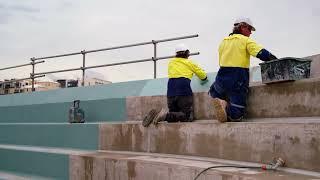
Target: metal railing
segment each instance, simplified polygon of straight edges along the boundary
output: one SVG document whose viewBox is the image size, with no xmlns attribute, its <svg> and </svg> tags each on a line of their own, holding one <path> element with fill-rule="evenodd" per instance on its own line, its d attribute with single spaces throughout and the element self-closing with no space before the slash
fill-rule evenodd
<svg viewBox="0 0 320 180">
<path fill-rule="evenodd" d="M 88 69 L 104 67 L 110 66 L 114 66 L 128 64 L 139 63 L 144 62 L 153 61 L 154 67 L 154 79 L 157 75 L 157 61 L 159 60 L 168 59 L 174 57 L 174 55 L 171 56 L 157 57 L 157 44 L 165 42 L 174 41 L 178 40 L 198 37 L 198 34 L 195 35 L 185 36 L 166 39 L 158 40 L 154 40 L 146 42 L 131 44 L 119 46 L 112 47 L 87 51 L 83 50 L 79 52 L 49 56 L 43 57 L 32 57 L 30 63 L 8 67 L 0 69 L 0 71 L 3 70 L 11 69 L 26 66 L 32 65 L 32 72 L 30 73 L 30 77 L 26 78 L 12 80 L 8 81 L 0 82 L 0 84 L 3 84 L 11 82 L 15 82 L 28 79 L 32 79 L 32 91 L 34 91 L 34 80 L 37 78 L 43 77 L 47 74 L 57 73 L 64 72 L 82 70 L 82 87 L 85 83 L 85 71 Z M 106 64 L 91 66 L 86 66 L 86 54 L 104 51 L 133 47 L 138 46 L 150 45 L 151 43 L 153 46 L 153 57 L 144 59 L 133 60 L 124 62 L 116 63 Z M 44 60 L 63 57 L 72 56 L 76 55 L 82 55 L 82 59 L 83 63 L 81 67 L 77 68 L 65 69 L 52 71 L 42 72 L 35 73 L 35 65 L 40 63 L 44 63 Z M 190 55 L 199 55 L 199 51 L 195 53 L 190 53 Z"/>
</svg>

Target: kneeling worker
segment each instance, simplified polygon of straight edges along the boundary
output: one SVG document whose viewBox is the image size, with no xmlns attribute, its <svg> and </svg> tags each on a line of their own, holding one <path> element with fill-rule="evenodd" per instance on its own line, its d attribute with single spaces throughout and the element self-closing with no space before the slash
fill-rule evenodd
<svg viewBox="0 0 320 180">
<path fill-rule="evenodd" d="M 168 67 L 168 74 L 169 78 L 167 86 L 167 103 L 169 111 L 164 108 L 160 110 L 152 109 L 144 119 L 142 123 L 145 127 L 149 126 L 152 122 L 156 125 L 159 121 L 178 122 L 191 122 L 194 120 L 193 111 L 193 93 L 190 85 L 193 75 L 196 74 L 201 81 L 202 85 L 208 82 L 206 72 L 188 58 L 190 54 L 189 49 L 183 44 L 181 44 L 176 47 L 176 56 L 170 60 Z"/>
<path fill-rule="evenodd" d="M 220 68 L 215 80 L 210 89 L 209 93 L 213 99 L 213 105 L 217 120 L 221 122 L 232 121 L 237 122 L 242 121 L 247 104 L 246 102 L 248 94 L 249 84 L 249 76 L 250 56 L 256 57 L 263 61 L 269 61 L 277 58 L 274 55 L 250 38 L 251 32 L 256 30 L 249 18 L 238 18 L 234 24 L 233 31 L 229 36 L 224 38 L 219 47 L 219 60 Z"/>
</svg>

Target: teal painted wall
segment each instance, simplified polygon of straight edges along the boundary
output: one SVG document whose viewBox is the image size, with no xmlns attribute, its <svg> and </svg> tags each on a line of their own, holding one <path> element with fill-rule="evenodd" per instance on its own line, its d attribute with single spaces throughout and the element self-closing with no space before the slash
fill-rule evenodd
<svg viewBox="0 0 320 180">
<path fill-rule="evenodd" d="M 16 106 L 0 107 L 0 123 L 25 123 L 29 122 L 36 123 L 47 123 L 51 122 L 60 123 L 64 123 L 68 122 L 68 113 L 69 109 L 72 104 L 71 102 L 61 102 L 63 103 L 58 103 L 36 104 L 32 105 Z M 86 122 L 114 121 L 125 120 L 126 115 L 125 102 L 126 104 L 125 98 L 112 98 L 110 99 L 93 100 L 85 101 L 81 101 L 80 104 L 81 108 L 85 111 L 85 116 Z"/>
<path fill-rule="evenodd" d="M 56 103 L 67 102 L 71 102 L 74 100 L 78 99 L 82 101 L 95 100 L 103 99 L 120 98 L 124 98 L 127 96 L 138 96 L 145 85 L 149 80 L 142 80 L 140 81 L 136 81 L 116 83 L 108 84 L 104 85 L 84 87 L 66 88 L 54 90 L 37 92 L 6 95 L 0 96 L 0 107 L 11 106 L 31 105 L 38 104 Z"/>
<path fill-rule="evenodd" d="M 0 169 L 6 171 L 21 173 L 39 176 L 50 177 L 56 179 L 69 179 L 69 156 L 62 154 L 54 154 L 38 152 L 24 151 L 14 150 L 0 149 Z"/>
<path fill-rule="evenodd" d="M 99 129 L 98 124 L 64 124 L 60 123 L 54 124 L 35 124 L 29 123 L 21 124 L 6 124 L 2 123 L 0 126 L 0 144 L 24 145 L 35 146 L 53 147 L 68 148 L 84 149 L 91 150 L 97 150 L 99 141 Z"/>
<path fill-rule="evenodd" d="M 144 80 L 118 83 L 96 86 L 86 87 L 68 88 L 49 91 L 28 93 L 10 95 L 0 96 L 0 123 L 20 123 L 35 122 L 44 123 L 53 122 L 57 123 L 62 122 L 68 122 L 68 111 L 72 103 L 72 101 L 77 99 L 81 100 L 80 106 L 85 112 L 85 116 L 86 122 L 117 121 L 126 121 L 126 96 L 141 96 L 164 95 L 166 94 L 167 86 L 167 78 L 160 78 L 158 79 Z M 194 92 L 208 91 L 215 77 L 215 73 L 208 73 L 209 81 L 206 85 L 202 86 L 201 87 L 199 78 L 194 77 L 191 85 Z"/>
<path fill-rule="evenodd" d="M 167 78 L 161 78 L 157 79 L 135 81 L 116 83 L 109 84 L 97 86 L 85 87 L 67 88 L 48 91 L 37 92 L 17 94 L 0 96 L 0 107 L 17 106 L 28 105 L 43 104 L 52 103 L 71 102 L 74 100 L 78 99 L 82 101 L 96 100 L 118 98 L 124 98 L 128 96 L 140 96 L 159 95 L 166 94 Z M 205 89 L 198 83 L 199 79 L 194 78 L 195 82 L 192 82 L 192 87 L 194 91 L 198 91 L 207 90 L 207 86 Z M 210 82 L 208 84 L 212 83 L 216 73 L 210 73 L 208 75 Z"/>
<path fill-rule="evenodd" d="M 141 96 L 164 95 L 166 94 L 167 86 L 167 78 L 161 78 L 157 79 L 145 80 L 127 82 L 115 83 L 105 85 L 86 87 L 68 88 L 49 91 L 37 92 L 0 96 L 0 123 L 39 122 L 68 122 L 68 110 L 74 100 L 81 100 L 81 106 L 84 110 L 86 115 L 86 121 L 89 122 L 112 121 L 124 121 L 126 117 L 126 107 L 125 105 L 127 96 Z M 206 85 L 200 86 L 200 80 L 196 77 L 194 77 L 191 83 L 192 88 L 194 92 L 204 92 L 208 91 L 215 78 L 216 73 L 209 73 L 208 76 L 209 81 Z M 257 69 L 252 74 L 252 76 L 258 76 Z"/>
</svg>

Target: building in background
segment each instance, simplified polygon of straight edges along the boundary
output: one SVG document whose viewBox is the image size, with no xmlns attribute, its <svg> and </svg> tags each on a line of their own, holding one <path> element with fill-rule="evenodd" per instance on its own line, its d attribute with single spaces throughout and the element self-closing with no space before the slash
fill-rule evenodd
<svg viewBox="0 0 320 180">
<path fill-rule="evenodd" d="M 60 88 L 65 88 L 78 87 L 79 85 L 79 80 L 69 79 L 59 79 L 56 81 L 60 84 Z"/>
<path fill-rule="evenodd" d="M 86 78 L 85 81 L 84 86 L 91 86 L 100 85 L 112 83 L 110 81 L 102 80 L 104 79 L 94 78 Z"/>
<path fill-rule="evenodd" d="M 11 94 L 19 93 L 32 92 L 32 84 L 31 80 L 25 80 L 14 82 L 9 82 L 7 83 L 5 82 L 10 80 L 6 80 L 1 82 L 0 83 L 0 95 Z M 35 81 L 35 83 L 34 85 L 35 91 L 44 91 L 56 89 L 60 88 L 60 84 L 56 82 L 46 81 Z M 15 79 L 10 79 L 13 80 Z"/>
<path fill-rule="evenodd" d="M 61 88 L 66 88 L 77 87 L 81 86 L 82 81 L 78 78 L 77 77 L 71 78 L 58 78 L 58 77 L 51 74 L 48 74 L 48 75 L 40 80 L 35 80 L 35 84 L 34 85 L 35 91 L 43 91 L 56 89 Z M 25 80 L 14 82 L 8 82 L 16 79 L 10 79 L 12 80 L 8 80 L 0 81 L 0 95 L 19 93 L 32 92 L 32 81 L 30 80 Z M 93 71 L 89 71 L 86 73 L 84 86 L 91 86 L 107 84 L 111 83 L 110 81 L 104 80 L 104 76 L 100 73 L 98 73 Z M 7 83 L 5 82 L 8 81 Z"/>
</svg>

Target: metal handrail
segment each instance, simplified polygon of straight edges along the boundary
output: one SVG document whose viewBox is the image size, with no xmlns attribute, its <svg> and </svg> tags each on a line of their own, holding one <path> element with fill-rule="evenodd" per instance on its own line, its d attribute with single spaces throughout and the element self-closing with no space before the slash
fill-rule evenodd
<svg viewBox="0 0 320 180">
<path fill-rule="evenodd" d="M 171 58 L 175 57 L 174 55 L 172 56 L 167 56 L 156 58 L 151 58 L 136 60 L 124 62 L 116 63 L 109 64 L 99 65 L 91 66 L 83 68 L 85 69 L 89 69 L 102 67 L 113 66 L 121 65 L 125 64 L 129 64 L 138 63 L 151 61 L 160 60 Z M 190 56 L 197 55 L 201 54 L 198 52 L 196 53 L 191 53 Z"/>
<path fill-rule="evenodd" d="M 173 38 L 164 39 L 160 40 L 154 40 L 146 42 L 130 44 L 127 45 L 117 46 L 106 48 L 91 50 L 85 51 L 85 50 L 78 52 L 64 54 L 49 56 L 44 57 L 32 58 L 33 60 L 38 61 L 36 60 L 49 59 L 62 57 L 69 56 L 78 55 L 92 53 L 96 52 L 112 50 L 125 48 L 139 46 L 153 44 L 164 42 L 166 42 L 178 40 L 192 38 L 198 37 L 200 35 L 196 34 L 194 35 L 184 36 Z"/>
<path fill-rule="evenodd" d="M 21 67 L 28 66 L 33 64 L 31 61 L 30 63 L 28 63 L 20 65 L 12 66 L 4 68 L 1 68 L 0 71 L 10 69 Z M 44 62 L 46 61 L 41 61 L 37 62 L 34 62 L 34 64 L 45 63 Z"/>
<path fill-rule="evenodd" d="M 34 76 L 31 72 L 30 77 L 26 78 L 19 79 L 15 79 L 7 81 L 0 82 L 0 84 L 4 84 L 8 83 L 21 81 L 23 80 L 32 79 L 32 91 L 34 91 L 34 79 L 37 78 L 43 77 L 46 75 L 40 76 Z M 16 68 L 32 65 L 32 72 L 34 72 L 35 66 L 37 64 L 43 63 L 46 61 L 42 60 L 44 61 L 35 62 L 33 61 L 29 63 L 13 66 L 8 67 L 4 68 L 1 68 L 0 71 L 3 70 L 11 69 Z"/>
<path fill-rule="evenodd" d="M 88 51 L 84 50 L 78 52 L 63 54 L 56 55 L 43 57 L 33 57 L 30 59 L 31 63 L 24 64 L 0 69 L 0 71 L 3 70 L 21 67 L 25 66 L 32 65 L 32 73 L 30 73 L 30 78 L 26 78 L 8 81 L 2 82 L 0 82 L 0 84 L 11 82 L 19 81 L 28 79 L 32 79 L 32 89 L 34 92 L 34 79 L 37 78 L 42 77 L 46 74 L 56 73 L 63 72 L 71 71 L 82 70 L 82 86 L 84 86 L 85 76 L 85 70 L 88 69 L 103 67 L 121 65 L 126 64 L 130 64 L 143 62 L 152 61 L 154 62 L 154 78 L 156 78 L 157 70 L 156 66 L 156 62 L 159 60 L 166 59 L 174 57 L 175 56 L 171 56 L 157 57 L 157 44 L 160 43 L 178 40 L 198 37 L 200 35 L 196 34 L 194 35 L 184 36 L 172 38 L 158 40 L 154 40 L 146 42 L 130 44 L 120 46 L 116 46 L 107 48 L 91 50 Z M 154 48 L 154 53 L 152 58 L 142 59 L 124 62 L 107 64 L 91 66 L 86 67 L 86 54 L 97 52 L 112 50 L 131 47 L 137 46 L 150 45 L 148 44 L 153 44 Z M 36 64 L 46 62 L 42 59 L 50 59 L 69 56 L 73 56 L 75 55 L 82 55 L 83 65 L 79 68 L 75 68 L 60 70 L 35 73 L 35 66 Z M 196 53 L 192 53 L 189 55 L 199 55 L 200 53 L 198 52 Z M 39 61 L 39 60 L 43 60 L 44 61 Z M 42 76 L 37 76 L 37 75 L 41 75 Z"/>
<path fill-rule="evenodd" d="M 175 57 L 175 55 L 171 55 L 173 56 L 167 56 L 155 58 L 150 58 L 135 60 L 125 62 L 115 63 L 99 65 L 85 67 L 75 68 L 61 70 L 51 71 L 44 72 L 34 73 L 34 75 L 49 74 L 64 72 L 79 70 L 86 69 L 90 69 L 103 67 L 112 66 L 128 64 L 138 63 L 151 61 L 167 59 Z M 190 56 L 198 55 L 201 53 L 197 52 L 195 53 L 190 53 Z"/>
<path fill-rule="evenodd" d="M 32 74 L 34 75 L 47 74 L 59 73 L 62 72 L 74 71 L 78 70 L 82 70 L 82 67 L 78 68 L 74 68 L 61 70 L 51 71 L 36 73 Z"/>
</svg>

